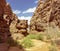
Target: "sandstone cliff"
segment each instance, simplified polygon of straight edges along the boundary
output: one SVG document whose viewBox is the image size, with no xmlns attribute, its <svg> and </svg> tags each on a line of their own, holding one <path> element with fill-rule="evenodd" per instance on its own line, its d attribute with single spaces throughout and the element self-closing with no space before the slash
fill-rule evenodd
<svg viewBox="0 0 60 51">
<path fill-rule="evenodd" d="M 30 25 L 31 31 L 35 30 L 41 32 L 39 31 L 44 31 L 50 28 L 47 27 L 58 28 L 60 28 L 60 0 L 40 0 L 36 9 L 32 18 L 30 22 Z"/>
<path fill-rule="evenodd" d="M 10 40 L 13 40 L 14 41 L 13 38 L 17 38 L 18 40 L 19 38 L 21 39 L 21 38 L 23 35 L 22 34 L 20 35 L 21 32 L 18 33 L 18 32 L 16 32 L 15 27 L 19 31 L 19 29 L 16 26 L 18 24 L 18 18 L 17 18 L 16 14 L 13 13 L 12 10 L 9 4 L 6 2 L 6 0 L 0 0 L 0 51 L 8 51 L 8 47 L 10 46 L 8 44 L 7 41 L 8 41 L 9 37 L 12 37 L 12 39 L 9 40 L 10 41 Z M 12 37 L 12 34 L 15 34 L 15 33 L 10 31 L 12 27 L 15 32 L 16 32 L 16 37 L 13 36 L 13 37 Z M 26 27 L 26 24 L 24 23 Z M 27 33 L 27 32 L 24 32 Z M 20 48 L 19 51 L 20 51 Z M 28 24 L 27 25 L 28 25 Z M 19 25 L 20 26 L 20 25 Z M 26 29 L 25 29 L 26 30 Z M 18 35 L 18 36 L 17 36 Z"/>
<path fill-rule="evenodd" d="M 15 15 L 17 14 L 13 14 L 14 19 L 12 21 L 10 25 L 10 29 L 11 33 L 16 33 L 27 34 L 28 22 L 27 20 L 19 20 L 17 16 Z"/>
<path fill-rule="evenodd" d="M 13 13 L 11 8 L 9 4 L 9 3 L 6 2 L 6 0 L 0 0 L 0 38 L 5 40 L 2 41 L 4 41 L 9 37 L 7 36 L 12 36 L 12 34 L 19 34 L 17 35 L 21 34 L 20 36 L 21 38 L 21 35 L 23 35 L 27 34 L 27 29 L 28 27 L 27 20 L 19 20 L 17 16 L 15 16 L 17 15 Z M 21 26 L 23 28 L 20 29 Z M 2 3 L 3 3 L 3 4 L 2 5 Z M 18 27 L 19 27 L 20 28 L 18 28 Z"/>
<path fill-rule="evenodd" d="M 0 42 L 5 42 L 10 34 L 9 29 L 9 25 L 7 24 L 7 20 L 4 19 L 4 11 L 5 13 L 4 9 L 5 11 L 6 1 L 4 0 L 0 0 L 0 39 L 1 41 Z M 3 4 L 2 5 L 2 3 L 3 3 Z"/>
</svg>

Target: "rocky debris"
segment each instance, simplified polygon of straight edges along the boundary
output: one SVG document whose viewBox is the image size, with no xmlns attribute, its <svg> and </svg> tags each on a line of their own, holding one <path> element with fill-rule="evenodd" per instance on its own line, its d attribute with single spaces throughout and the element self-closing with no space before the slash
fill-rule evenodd
<svg viewBox="0 0 60 51">
<path fill-rule="evenodd" d="M 35 12 L 34 13 L 34 14 L 30 22 L 30 27 L 31 31 L 35 30 L 41 32 L 39 31 L 44 31 L 48 28 L 46 27 L 53 27 L 51 28 L 55 27 L 54 28 L 58 27 L 59 29 L 60 25 L 60 20 L 59 22 L 60 18 L 59 15 L 60 17 L 60 0 L 39 0 L 38 5 Z"/>
</svg>

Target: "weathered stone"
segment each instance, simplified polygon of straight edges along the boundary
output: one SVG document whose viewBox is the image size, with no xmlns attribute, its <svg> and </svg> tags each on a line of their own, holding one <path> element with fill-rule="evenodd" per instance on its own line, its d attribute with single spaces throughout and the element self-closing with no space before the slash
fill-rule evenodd
<svg viewBox="0 0 60 51">
<path fill-rule="evenodd" d="M 9 34 L 10 34 L 9 29 L 9 25 L 8 25 L 6 20 L 5 20 L 3 16 L 4 16 L 4 10 L 6 5 L 6 1 L 4 0 L 0 0 L 0 12 L 1 10 L 0 15 L 0 38 L 1 42 L 0 40 L 1 44 L 2 42 L 6 42 Z M 2 3 L 3 3 L 3 4 L 2 5 Z"/>
<path fill-rule="evenodd" d="M 27 20 L 19 20 L 15 14 L 13 14 L 12 23 L 11 21 L 10 27 L 10 31 L 12 34 L 17 33 L 27 34 L 28 22 Z M 23 30 L 22 31 L 22 29 L 23 29 Z"/>
<path fill-rule="evenodd" d="M 28 22 L 27 20 L 18 20 L 17 24 L 16 25 L 17 30 L 18 28 L 18 32 L 22 33 L 23 34 L 27 34 Z"/>
<path fill-rule="evenodd" d="M 48 28 L 46 27 L 54 27 L 58 26 L 59 29 L 60 25 L 60 20 L 59 22 L 60 18 L 59 15 L 60 17 L 60 0 L 56 1 L 58 0 L 39 0 L 38 6 L 30 22 L 30 26 L 31 32 L 33 30 L 40 31 L 44 31 Z M 53 22 L 53 23 L 52 24 L 52 22 Z"/>
<path fill-rule="evenodd" d="M 23 34 L 26 34 L 27 32 L 27 30 L 25 29 L 21 29 L 17 31 L 21 33 Z"/>
<path fill-rule="evenodd" d="M 28 21 L 26 20 L 18 20 L 18 22 L 16 26 L 18 29 L 24 29 L 28 28 Z"/>
<path fill-rule="evenodd" d="M 12 37 L 12 39 L 15 38 L 14 40 L 17 39 L 18 40 L 19 39 L 19 40 L 22 39 L 22 37 L 24 37 L 23 34 L 20 34 L 21 32 L 18 33 L 19 30 L 21 29 L 18 29 L 16 27 L 17 24 L 18 24 L 18 18 L 17 17 L 16 14 L 14 14 L 11 9 L 10 5 L 7 3 L 6 0 L 0 0 L 0 51 L 8 51 L 8 47 L 10 47 L 6 44 L 9 38 Z M 24 30 L 23 33 L 27 33 L 27 27 L 29 26 L 26 24 L 27 22 L 25 21 L 25 22 L 24 21 L 22 22 L 23 23 L 23 27 L 22 27 L 22 25 L 21 26 L 22 28 L 24 28 Z M 16 37 L 14 37 L 15 32 L 17 36 Z M 12 32 L 12 28 L 14 31 Z M 17 50 L 22 51 L 20 49 Z M 18 30 L 16 31 L 16 30 Z M 24 32 L 24 31 L 26 31 Z M 20 25 L 19 25 L 20 26 Z M 26 26 L 27 25 L 27 26 Z M 25 26 L 25 27 L 24 27 Z M 11 31 L 10 30 L 11 30 Z M 13 34 L 13 35 L 12 34 Z M 18 35 L 17 34 L 18 34 Z M 13 37 L 12 37 L 13 36 Z M 15 50 L 14 51 L 15 51 Z"/>
<path fill-rule="evenodd" d="M 11 34 L 14 33 L 18 32 L 17 31 L 16 26 L 18 20 L 18 16 L 17 18 L 16 14 L 13 14 L 11 20 L 12 18 L 12 21 L 10 25 L 10 30 Z"/>
</svg>

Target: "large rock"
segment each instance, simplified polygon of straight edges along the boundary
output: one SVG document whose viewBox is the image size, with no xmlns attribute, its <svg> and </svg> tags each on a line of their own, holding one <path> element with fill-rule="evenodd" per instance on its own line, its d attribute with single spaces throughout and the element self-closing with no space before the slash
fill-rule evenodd
<svg viewBox="0 0 60 51">
<path fill-rule="evenodd" d="M 18 22 L 16 26 L 18 29 L 24 29 L 28 28 L 28 21 L 26 20 L 18 20 Z"/>
<path fill-rule="evenodd" d="M 35 9 L 37 10 L 35 11 L 33 16 L 30 22 L 30 25 L 31 31 L 34 30 L 41 32 L 39 31 L 45 31 L 45 30 L 49 28 L 47 27 L 54 27 L 54 28 L 58 27 L 59 29 L 60 25 L 60 0 L 39 0 L 38 5 L 39 6 Z"/>
<path fill-rule="evenodd" d="M 27 20 L 19 20 L 17 16 L 15 16 L 17 15 L 13 13 L 12 16 L 14 18 L 11 19 L 10 30 L 11 34 L 20 34 L 18 33 L 25 35 L 23 34 L 27 34 L 28 22 Z"/>
<path fill-rule="evenodd" d="M 28 27 L 28 21 L 26 20 L 18 20 L 17 24 L 16 25 L 17 30 L 18 28 L 18 32 L 23 33 L 21 34 L 27 35 L 28 31 L 27 29 Z"/>
</svg>

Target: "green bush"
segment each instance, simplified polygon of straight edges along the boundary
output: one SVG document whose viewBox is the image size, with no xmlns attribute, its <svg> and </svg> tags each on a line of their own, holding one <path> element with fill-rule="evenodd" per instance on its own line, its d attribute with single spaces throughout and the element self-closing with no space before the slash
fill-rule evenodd
<svg viewBox="0 0 60 51">
<path fill-rule="evenodd" d="M 24 38 L 21 43 L 21 45 L 25 48 L 29 48 L 33 46 L 33 41 L 32 43 L 31 39 L 27 38 Z"/>
<path fill-rule="evenodd" d="M 36 37 L 37 40 L 42 40 L 42 42 L 44 38 L 43 34 L 40 34 L 36 35 Z"/>
<path fill-rule="evenodd" d="M 25 48 L 29 48 L 33 46 L 34 46 L 32 41 L 30 40 L 32 39 L 43 40 L 43 35 L 41 34 L 30 34 L 24 38 L 21 43 L 21 45 Z"/>
<path fill-rule="evenodd" d="M 43 40 L 44 38 L 43 34 L 29 34 L 27 37 L 27 38 L 32 39 Z"/>
<path fill-rule="evenodd" d="M 32 34 L 29 34 L 27 37 L 27 38 L 32 39 L 36 39 L 36 35 Z"/>
</svg>

